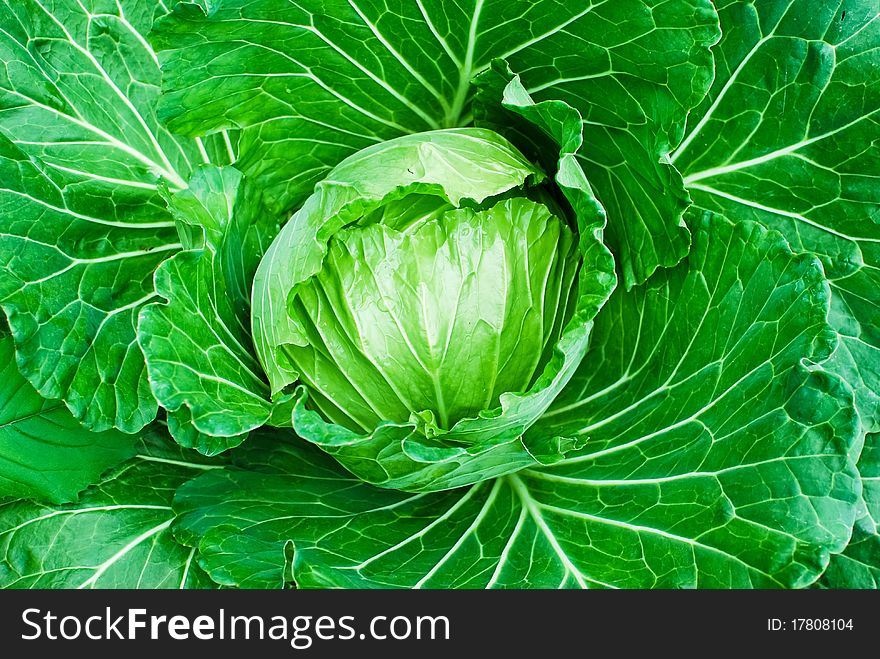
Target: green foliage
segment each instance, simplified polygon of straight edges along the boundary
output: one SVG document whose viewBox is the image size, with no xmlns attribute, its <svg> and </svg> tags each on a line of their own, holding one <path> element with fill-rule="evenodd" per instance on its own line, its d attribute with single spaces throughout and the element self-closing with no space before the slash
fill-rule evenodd
<svg viewBox="0 0 880 659">
<path fill-rule="evenodd" d="M 880 577 L 880 22 L 876 0 L 627 0 L 563 3 L 552 0 L 248 0 L 0 0 L 0 587 L 15 588 L 388 588 L 878 588 Z"/>
</svg>

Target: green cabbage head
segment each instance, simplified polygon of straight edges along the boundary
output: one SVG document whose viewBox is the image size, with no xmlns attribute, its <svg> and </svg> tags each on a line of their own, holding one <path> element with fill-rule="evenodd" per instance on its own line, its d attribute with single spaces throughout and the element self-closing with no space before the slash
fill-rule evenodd
<svg viewBox="0 0 880 659">
<path fill-rule="evenodd" d="M 442 490 L 561 458 L 574 444 L 566 438 L 546 438 L 526 447 L 521 434 L 541 415 L 570 376 L 586 350 L 595 299 L 614 277 L 609 259 L 604 261 L 596 233 L 602 229 L 599 205 L 582 203 L 591 195 L 584 179 L 574 199 L 500 134 L 484 128 L 461 128 L 407 135 L 359 151 L 334 168 L 282 230 L 262 260 L 254 282 L 252 320 L 256 348 L 276 396 L 296 391 L 292 422 L 297 434 L 327 450 L 356 475 L 377 485 L 412 490 Z M 590 264 L 584 263 L 584 251 L 596 251 Z"/>
</svg>

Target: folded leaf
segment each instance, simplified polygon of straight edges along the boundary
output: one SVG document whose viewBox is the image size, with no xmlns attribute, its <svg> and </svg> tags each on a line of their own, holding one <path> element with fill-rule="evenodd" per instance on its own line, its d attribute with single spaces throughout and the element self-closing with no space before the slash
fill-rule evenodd
<svg viewBox="0 0 880 659">
<path fill-rule="evenodd" d="M 99 480 L 101 473 L 134 455 L 135 438 L 117 431 L 91 432 L 82 427 L 61 402 L 43 399 L 17 371 L 12 339 L 0 329 L 0 498 L 31 499 L 60 503 L 75 500 L 80 491 Z"/>
<path fill-rule="evenodd" d="M 7 501 L 0 504 L 0 588 L 211 588 L 215 586 L 197 564 L 195 551 L 179 545 L 169 530 L 174 517 L 170 501 L 177 487 L 190 478 L 213 467 L 175 450 L 158 431 L 149 430 L 140 445 L 138 454 L 84 493 L 76 503 L 60 506 L 47 506 L 25 501 Z"/>
<path fill-rule="evenodd" d="M 169 413 L 169 429 L 180 444 L 211 456 L 241 443 L 251 430 L 269 422 L 274 413 L 283 425 L 290 425 L 290 405 L 280 414 L 271 400 L 268 381 L 255 355 L 250 332 L 250 288 L 258 263 L 278 229 L 278 222 L 262 205 L 259 192 L 247 183 L 235 168 L 206 166 L 196 169 L 185 190 L 168 194 L 169 208 L 190 248 L 163 262 L 155 276 L 156 292 L 168 301 L 150 303 L 141 312 L 137 338 L 146 358 L 153 394 Z"/>
<path fill-rule="evenodd" d="M 841 553 L 833 555 L 827 569 L 817 584 L 820 588 L 860 588 L 875 589 L 880 588 L 880 434 L 868 434 L 858 464 L 862 485 L 862 494 L 864 502 L 863 515 L 855 524 L 850 542 Z"/>
</svg>

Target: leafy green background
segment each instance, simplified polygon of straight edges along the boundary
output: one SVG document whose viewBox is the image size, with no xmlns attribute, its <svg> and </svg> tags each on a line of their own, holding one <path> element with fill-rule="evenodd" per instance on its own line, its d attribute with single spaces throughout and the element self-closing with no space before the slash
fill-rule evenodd
<svg viewBox="0 0 880 659">
<path fill-rule="evenodd" d="M 0 496 L 37 497 L 0 503 L 0 585 L 7 587 L 412 586 L 765 586 L 876 587 L 880 581 L 880 425 L 878 165 L 880 22 L 875 0 L 717 0 L 694 0 L 590 2 L 577 7 L 547 1 L 421 0 L 387 12 L 385 2 L 326 0 L 312 13 L 279 0 L 183 2 L 148 36 L 153 21 L 173 8 L 158 0 L 0 0 L 0 303 L 15 341 L 0 338 Z M 587 445 L 565 463 L 447 492 L 417 495 L 380 490 L 352 479 L 333 460 L 283 430 L 256 433 L 245 445 L 211 461 L 174 446 L 161 426 L 131 437 L 155 417 L 158 397 L 174 410 L 167 421 L 177 440 L 211 454 L 244 439 L 184 392 L 152 388 L 135 329 L 146 304 L 167 332 L 165 348 L 186 345 L 170 330 L 188 309 L 211 307 L 221 293 L 175 282 L 174 274 L 232 268 L 191 210 L 175 214 L 202 166 L 234 164 L 265 197 L 273 223 L 284 217 L 341 158 L 365 146 L 408 132 L 468 123 L 478 111 L 471 77 L 503 57 L 535 100 L 562 100 L 578 110 L 585 134 L 577 155 L 609 216 L 608 238 L 624 282 L 598 318 L 592 349 L 572 384 L 533 434 L 579 436 Z M 230 347 L 201 340 L 243 317 L 228 309 L 206 320 L 191 354 L 205 359 L 201 373 L 222 375 Z M 155 373 L 173 372 L 171 355 L 141 337 Z M 152 274 L 164 261 L 165 288 L 157 292 Z M 217 381 L 217 408 L 226 406 L 228 389 Z M 48 444 L 62 469 L 45 470 Z"/>
</svg>

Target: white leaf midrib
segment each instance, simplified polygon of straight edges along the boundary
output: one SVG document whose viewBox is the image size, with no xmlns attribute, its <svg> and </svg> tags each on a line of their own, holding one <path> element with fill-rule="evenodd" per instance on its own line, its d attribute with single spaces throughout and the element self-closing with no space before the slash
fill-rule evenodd
<svg viewBox="0 0 880 659">
<path fill-rule="evenodd" d="M 130 552 L 142 543 L 168 528 L 172 524 L 174 517 L 145 531 L 133 539 L 108 559 L 95 568 L 95 572 L 87 579 L 76 588 L 81 589 L 88 588 L 94 585 L 97 581 L 106 571 Z"/>
<path fill-rule="evenodd" d="M 685 176 L 683 180 L 686 187 L 704 179 L 718 176 L 757 166 L 789 155 L 793 155 L 802 149 L 818 142 L 828 139 L 861 123 L 880 113 L 880 109 L 877 109 L 834 129 L 813 137 L 803 139 L 797 142 L 753 158 L 734 163 L 711 168 Z"/>
<path fill-rule="evenodd" d="M 0 529 L 0 537 L 14 533 L 30 525 L 59 516 L 66 515 L 78 515 L 92 513 L 98 513 L 111 512 L 123 510 L 144 510 L 165 511 L 172 512 L 172 507 L 165 505 L 137 504 L 112 504 L 110 505 L 56 510 L 27 520 L 13 527 L 6 529 Z"/>
<path fill-rule="evenodd" d="M 558 540 L 541 513 L 537 503 L 532 497 L 530 492 L 525 484 L 518 475 L 512 474 L 505 477 L 519 499 L 522 506 L 530 515 L 538 528 L 547 540 L 566 572 L 574 577 L 580 587 L 585 589 L 589 587 L 585 576 L 572 562 L 570 558 L 560 545 Z"/>
<path fill-rule="evenodd" d="M 77 42 L 63 23 L 39 0 L 33 0 L 53 22 L 57 25 L 73 48 L 87 58 L 98 74 L 129 111 L 143 130 L 144 134 L 163 163 L 161 169 L 163 174 L 173 185 L 182 189 L 186 187 L 186 183 L 177 172 L 165 153 L 152 129 L 147 123 L 143 116 L 128 97 L 118 86 L 91 51 Z M 84 7 L 84 12 L 89 16 Z"/>
</svg>

